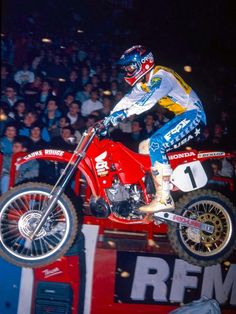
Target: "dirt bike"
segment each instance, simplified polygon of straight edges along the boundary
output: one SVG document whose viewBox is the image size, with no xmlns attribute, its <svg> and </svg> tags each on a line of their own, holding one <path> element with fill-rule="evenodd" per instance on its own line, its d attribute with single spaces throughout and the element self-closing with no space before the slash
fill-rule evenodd
<svg viewBox="0 0 236 314">
<path fill-rule="evenodd" d="M 66 151 L 51 149 L 45 149 L 28 154 L 18 161 L 18 166 L 30 160 L 39 158 L 46 159 L 52 159 L 57 162 L 66 162 L 66 166 L 54 186 L 42 183 L 29 182 L 16 186 L 3 195 L 0 200 L 0 255 L 9 262 L 22 267 L 38 267 L 50 263 L 63 256 L 71 246 L 77 235 L 78 227 L 78 219 L 76 210 L 72 202 L 65 193 L 65 189 L 76 171 L 81 171 L 91 190 L 91 194 L 89 206 L 92 214 L 96 217 L 126 224 L 148 224 L 154 222 L 158 224 L 164 223 L 168 224 L 168 235 L 171 246 L 181 258 L 192 264 L 207 266 L 222 262 L 232 253 L 236 243 L 235 231 L 236 227 L 236 211 L 231 201 L 220 192 L 202 188 L 207 185 L 208 179 L 203 163 L 207 160 L 214 158 L 223 158 L 231 155 L 225 152 L 188 150 L 177 152 L 169 152 L 168 156 L 173 172 L 171 177 L 172 191 L 173 197 L 178 190 L 184 192 L 176 203 L 176 208 L 174 212 L 158 212 L 151 215 L 142 213 L 138 210 L 141 205 L 149 203 L 155 194 L 155 190 L 150 171 L 151 164 L 149 156 L 136 153 L 132 151 L 119 142 L 115 142 L 103 136 L 108 128 L 102 121 L 94 125 L 92 129 L 85 131 L 73 154 Z"/>
</svg>

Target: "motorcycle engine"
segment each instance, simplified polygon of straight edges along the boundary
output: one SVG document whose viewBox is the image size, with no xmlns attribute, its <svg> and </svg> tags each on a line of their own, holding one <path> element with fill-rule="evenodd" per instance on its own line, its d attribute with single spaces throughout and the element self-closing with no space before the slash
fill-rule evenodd
<svg viewBox="0 0 236 314">
<path fill-rule="evenodd" d="M 118 178 L 117 180 L 113 182 L 112 187 L 106 190 L 107 191 L 107 195 L 111 203 L 111 208 L 113 212 L 123 217 L 129 217 L 141 204 L 141 193 L 142 195 L 141 189 L 139 189 L 137 185 L 132 185 L 128 184 L 124 185 L 119 182 Z"/>
</svg>

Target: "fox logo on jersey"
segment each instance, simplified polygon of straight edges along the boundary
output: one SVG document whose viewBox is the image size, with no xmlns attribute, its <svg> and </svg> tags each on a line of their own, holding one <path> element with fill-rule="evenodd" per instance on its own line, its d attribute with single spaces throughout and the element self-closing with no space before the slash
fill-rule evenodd
<svg viewBox="0 0 236 314">
<path fill-rule="evenodd" d="M 164 139 L 165 137 L 166 141 L 169 141 L 171 138 L 171 136 L 179 132 L 180 132 L 180 130 L 184 128 L 190 121 L 191 120 L 187 120 L 186 118 L 180 122 L 176 127 L 171 130 L 165 135 L 164 134 Z"/>
</svg>

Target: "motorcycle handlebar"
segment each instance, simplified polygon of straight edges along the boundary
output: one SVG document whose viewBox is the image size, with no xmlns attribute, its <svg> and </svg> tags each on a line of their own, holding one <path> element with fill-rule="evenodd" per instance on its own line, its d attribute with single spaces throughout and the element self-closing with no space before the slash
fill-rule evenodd
<svg viewBox="0 0 236 314">
<path fill-rule="evenodd" d="M 107 117 L 100 121 L 96 122 L 94 126 L 93 125 L 93 129 L 95 133 L 101 133 L 99 134 L 106 133 L 111 124 L 111 121 L 110 123 L 109 117 Z"/>
</svg>

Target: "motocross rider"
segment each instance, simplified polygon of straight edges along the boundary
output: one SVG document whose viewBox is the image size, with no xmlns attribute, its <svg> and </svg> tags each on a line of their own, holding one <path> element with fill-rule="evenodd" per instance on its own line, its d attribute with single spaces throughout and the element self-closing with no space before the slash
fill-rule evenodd
<svg viewBox="0 0 236 314">
<path fill-rule="evenodd" d="M 167 152 L 184 144 L 189 140 L 200 134 L 200 126 L 206 124 L 206 118 L 202 104 L 200 100 L 196 94 L 186 82 L 176 73 L 171 69 L 161 66 L 155 65 L 153 53 L 140 45 L 136 45 L 125 51 L 118 62 L 125 72 L 124 79 L 133 89 L 119 101 L 111 112 L 110 116 L 105 119 L 105 124 L 110 123 L 115 126 L 122 120 L 134 114 L 138 115 L 148 110 L 158 103 L 162 107 L 167 108 L 175 114 L 174 118 L 168 122 L 162 127 L 156 131 L 146 143 L 150 156 L 152 166 L 151 171 L 156 190 L 156 194 L 152 201 L 148 204 L 139 208 L 140 212 L 151 213 L 162 211 L 170 211 L 174 210 L 174 202 L 170 194 L 170 178 L 172 171 L 167 156 Z"/>
</svg>

